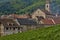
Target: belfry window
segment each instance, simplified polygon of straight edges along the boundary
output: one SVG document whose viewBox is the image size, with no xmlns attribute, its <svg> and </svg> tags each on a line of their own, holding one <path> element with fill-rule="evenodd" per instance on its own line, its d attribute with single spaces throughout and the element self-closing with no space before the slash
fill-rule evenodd
<svg viewBox="0 0 60 40">
<path fill-rule="evenodd" d="M 47 7 L 48 9 L 48 4 Z"/>
<path fill-rule="evenodd" d="M 13 23 L 8 23 L 10 22 L 6 23 L 10 26 L 16 25 Z"/>
</svg>

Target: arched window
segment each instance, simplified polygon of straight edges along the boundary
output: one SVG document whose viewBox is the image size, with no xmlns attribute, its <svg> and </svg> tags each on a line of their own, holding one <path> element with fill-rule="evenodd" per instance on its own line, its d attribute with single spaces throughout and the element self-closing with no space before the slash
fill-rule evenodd
<svg viewBox="0 0 60 40">
<path fill-rule="evenodd" d="M 15 27 L 12 29 L 15 30 Z"/>
<path fill-rule="evenodd" d="M 44 17 L 42 16 L 39 17 L 42 19 L 44 19 Z"/>
<path fill-rule="evenodd" d="M 47 7 L 48 9 L 48 4 Z"/>
<path fill-rule="evenodd" d="M 12 23 L 8 23 L 10 22 L 6 23 L 9 25 L 7 26 L 12 26 L 16 24 Z"/>
<path fill-rule="evenodd" d="M 6 30 L 8 30 L 8 27 L 6 27 Z"/>
<path fill-rule="evenodd" d="M 37 16 L 39 22 L 42 18 L 43 19 L 45 18 L 42 16 Z"/>
<path fill-rule="evenodd" d="M 12 26 L 12 24 L 9 24 L 9 26 Z"/>
</svg>

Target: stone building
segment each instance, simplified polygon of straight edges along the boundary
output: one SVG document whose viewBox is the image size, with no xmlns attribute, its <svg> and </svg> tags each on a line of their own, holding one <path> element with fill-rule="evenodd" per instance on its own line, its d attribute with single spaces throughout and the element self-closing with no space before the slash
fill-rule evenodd
<svg viewBox="0 0 60 40">
<path fill-rule="evenodd" d="M 0 36 L 8 35 L 20 32 L 22 32 L 22 27 L 19 27 L 21 26 L 17 24 L 17 22 L 12 19 L 0 19 Z"/>
<path fill-rule="evenodd" d="M 38 17 L 36 16 L 43 16 L 41 17 L 46 18 L 46 15 L 42 10 L 38 9 L 32 13 L 32 18 L 35 19 Z"/>
<path fill-rule="evenodd" d="M 34 20 L 26 18 L 19 18 L 21 19 L 17 19 L 17 20 L 19 23 L 21 27 L 23 27 L 24 32 L 25 31 L 33 29 L 36 29 L 37 25 L 37 22 Z"/>
<path fill-rule="evenodd" d="M 50 9 L 50 0 L 46 0 L 45 9 L 36 8 L 38 9 L 36 10 L 32 13 L 32 17 L 33 19 L 37 19 L 37 16 L 40 16 L 38 17 L 42 16 L 44 18 L 51 18 L 49 17 L 53 16 Z"/>
</svg>

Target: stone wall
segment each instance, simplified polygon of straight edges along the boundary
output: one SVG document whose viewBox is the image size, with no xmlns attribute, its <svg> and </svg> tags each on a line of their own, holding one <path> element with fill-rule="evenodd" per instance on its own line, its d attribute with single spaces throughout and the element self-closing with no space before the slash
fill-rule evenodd
<svg viewBox="0 0 60 40">
<path fill-rule="evenodd" d="M 0 24 L 0 36 L 3 36 L 4 34 L 4 28 L 3 24 Z"/>
<path fill-rule="evenodd" d="M 40 24 L 36 25 L 20 25 L 20 27 L 14 27 L 16 28 L 12 27 L 10 28 L 9 26 L 7 30 L 7 27 L 5 27 L 1 26 L 0 29 L 1 27 L 0 32 L 0 36 L 3 36 L 13 34 L 24 32 L 25 32 L 29 30 L 34 30 L 40 28 L 51 26 L 53 25 L 45 25 Z M 18 30 L 18 28 L 19 28 L 19 29 Z"/>
<path fill-rule="evenodd" d="M 12 28 L 14 27 L 10 28 L 8 26 L 8 30 L 5 26 L 4 31 L 4 35 L 16 34 L 16 33 L 20 32 L 21 33 L 22 32 L 22 28 L 16 27 Z M 19 28 L 19 29 L 18 30 L 18 28 Z"/>
</svg>

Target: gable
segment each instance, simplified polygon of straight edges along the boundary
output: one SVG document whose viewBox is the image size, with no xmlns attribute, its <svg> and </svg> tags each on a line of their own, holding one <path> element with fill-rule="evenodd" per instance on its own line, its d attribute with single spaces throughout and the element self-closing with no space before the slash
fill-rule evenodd
<svg viewBox="0 0 60 40">
<path fill-rule="evenodd" d="M 13 20 L 15 19 L 0 19 L 0 21 L 4 26 L 5 27 L 18 27 L 20 26 L 16 23 L 17 22 Z"/>
<path fill-rule="evenodd" d="M 37 9 L 34 13 L 33 11 L 33 15 L 45 15 L 45 13 L 39 9 Z"/>
<path fill-rule="evenodd" d="M 33 12 L 32 17 L 32 18 L 36 18 L 38 15 L 39 17 L 42 16 L 44 18 L 46 18 L 46 16 L 44 12 L 42 10 L 38 9 L 37 10 Z"/>
</svg>

